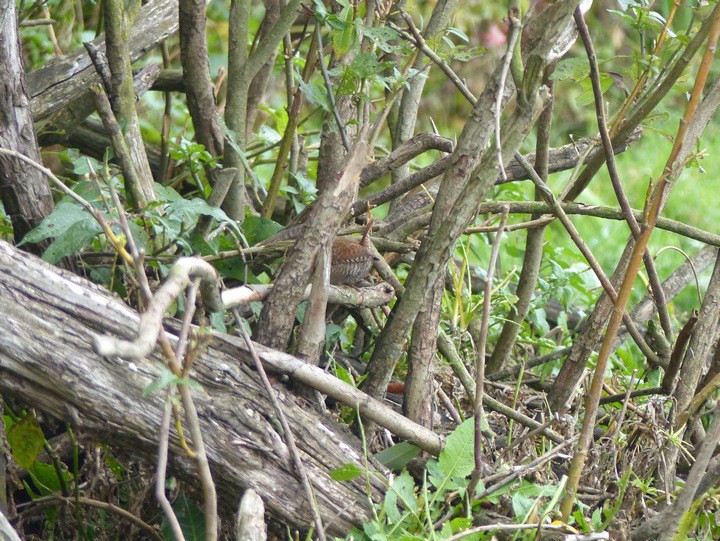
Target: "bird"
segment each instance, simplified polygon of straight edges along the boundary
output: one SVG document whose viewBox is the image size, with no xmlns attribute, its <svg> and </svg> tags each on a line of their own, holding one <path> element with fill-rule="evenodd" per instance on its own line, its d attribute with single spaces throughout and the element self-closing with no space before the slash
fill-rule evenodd
<svg viewBox="0 0 720 541">
<path fill-rule="evenodd" d="M 337 237 L 333 243 L 332 248 L 330 283 L 334 285 L 352 285 L 358 283 L 368 276 L 372 269 L 374 261 L 378 259 L 371 247 L 367 232 L 361 238 L 353 237 Z"/>
</svg>

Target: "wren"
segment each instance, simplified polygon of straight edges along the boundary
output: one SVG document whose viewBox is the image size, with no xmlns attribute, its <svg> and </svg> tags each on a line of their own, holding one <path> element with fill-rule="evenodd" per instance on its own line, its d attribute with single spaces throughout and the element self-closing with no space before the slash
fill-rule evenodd
<svg viewBox="0 0 720 541">
<path fill-rule="evenodd" d="M 334 285 L 351 285 L 359 282 L 368 276 L 372 269 L 374 261 L 378 259 L 370 247 L 366 232 L 361 238 L 351 237 L 339 237 L 335 239 L 332 248 L 330 283 Z"/>
</svg>

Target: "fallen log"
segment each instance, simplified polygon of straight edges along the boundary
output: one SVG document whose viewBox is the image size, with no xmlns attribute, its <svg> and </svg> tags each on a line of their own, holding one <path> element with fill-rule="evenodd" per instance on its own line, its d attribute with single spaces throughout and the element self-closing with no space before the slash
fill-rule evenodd
<svg viewBox="0 0 720 541">
<path fill-rule="evenodd" d="M 131 341 L 138 333 L 139 315 L 106 290 L 79 277 L 58 269 L 0 240 L 0 391 L 68 423 L 87 440 L 107 443 L 134 457 L 152 461 L 156 452 L 164 399 L 162 392 L 143 397 L 143 390 L 159 377 L 163 364 L 157 350 L 149 357 L 132 363 L 115 357 L 102 358 L 92 350 L 93 337 L 99 332 Z M 274 422 L 275 414 L 256 373 L 243 362 L 250 354 L 240 346 L 231 348 L 226 340 L 219 348 L 212 340 L 193 366 L 191 377 L 202 386 L 202 391 L 192 390 L 218 494 L 220 510 L 228 517 L 236 510 L 244 489 L 251 488 L 260 495 L 270 515 L 305 531 L 311 526 L 313 520 L 283 438 Z M 342 483 L 329 479 L 330 470 L 352 462 L 364 469 L 361 442 L 342 426 L 314 411 L 280 384 L 276 386 L 315 492 L 316 499 L 329 535 L 342 535 L 368 518 L 369 500 L 380 501 L 383 484 L 374 476 L 368 476 L 373 484 L 368 495 L 365 477 Z M 194 463 L 182 452 L 174 436 L 171 450 L 174 472 L 184 483 L 197 484 Z M 261 359 L 268 350 L 258 349 Z"/>
</svg>

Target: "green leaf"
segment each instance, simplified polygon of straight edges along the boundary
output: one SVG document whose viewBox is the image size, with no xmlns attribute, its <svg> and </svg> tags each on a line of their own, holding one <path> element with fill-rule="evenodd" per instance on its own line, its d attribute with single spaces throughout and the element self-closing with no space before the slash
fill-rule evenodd
<svg viewBox="0 0 720 541">
<path fill-rule="evenodd" d="M 467 486 L 466 478 L 474 469 L 474 419 L 470 418 L 457 427 L 447 438 L 445 447 L 439 456 L 437 461 L 431 460 L 427 465 L 430 482 L 441 492 L 446 490 L 461 489 Z"/>
<path fill-rule="evenodd" d="M 342 30 L 337 30 L 333 32 L 333 43 L 335 50 L 339 56 L 346 54 L 350 51 L 357 48 L 359 44 L 359 34 L 356 26 L 352 24 L 348 24 L 346 28 Z M 350 17 L 352 17 L 352 13 L 349 9 Z M 345 18 L 346 22 L 351 22 L 352 18 L 349 21 Z"/>
<path fill-rule="evenodd" d="M 398 44 L 399 34 L 394 30 L 388 27 L 364 27 L 363 30 L 364 35 L 372 40 L 378 48 L 385 52 L 395 52 L 400 50 L 403 46 Z"/>
<path fill-rule="evenodd" d="M 28 471 L 35 487 L 37 488 L 39 495 L 29 491 L 28 494 L 34 494 L 33 499 L 36 499 L 37 496 L 46 496 L 61 492 L 61 485 L 57 471 L 53 465 L 41 463 L 36 461 Z M 70 473 L 63 469 L 62 474 L 66 481 L 70 481 L 71 477 Z"/>
<path fill-rule="evenodd" d="M 49 238 L 56 238 L 62 235 L 66 232 L 74 225 L 78 223 L 87 223 L 94 222 L 99 232 L 99 227 L 92 216 L 75 202 L 65 201 L 61 201 L 55 208 L 52 213 L 45 217 L 39 226 L 27 233 L 19 245 L 29 242 L 36 243 Z"/>
<path fill-rule="evenodd" d="M 324 87 L 314 82 L 306 83 L 300 80 L 300 90 L 308 101 L 311 104 L 317 107 L 320 107 L 327 112 L 331 112 L 331 109 L 327 93 Z"/>
<path fill-rule="evenodd" d="M 327 16 L 327 11 L 322 0 L 313 0 L 314 10 L 315 16 L 318 20 L 323 21 Z"/>
<path fill-rule="evenodd" d="M 560 61 L 557 65 L 550 79 L 556 81 L 563 81 L 567 80 L 580 81 L 588 77 L 590 71 L 588 59 L 583 57 L 579 57 L 577 58 L 572 58 Z"/>
<path fill-rule="evenodd" d="M 155 183 L 154 186 L 159 199 L 165 202 L 171 202 L 178 201 L 184 199 L 175 189 L 169 186 L 164 186 L 158 183 Z"/>
<path fill-rule="evenodd" d="M 358 477 L 363 474 L 363 470 L 353 463 L 349 463 L 337 468 L 331 470 L 330 475 L 331 479 L 342 482 L 343 481 L 348 481 Z"/>
<path fill-rule="evenodd" d="M 474 419 L 470 418 L 458 426 L 447 438 L 445 447 L 439 456 L 438 461 L 439 471 L 447 476 L 460 477 L 465 477 L 472 473 L 474 466 Z"/>
<path fill-rule="evenodd" d="M 14 423 L 8 432 L 7 437 L 8 442 L 15 460 L 22 468 L 29 469 L 33 464 L 44 446 L 45 438 L 41 429 L 37 421 L 33 415 L 27 415 L 26 417 Z"/>
<path fill-rule="evenodd" d="M 378 461 L 387 467 L 392 470 L 399 470 L 405 466 L 420 453 L 421 449 L 414 445 L 407 442 L 400 442 L 376 454 L 375 457 Z"/>
<path fill-rule="evenodd" d="M 452 59 L 462 62 L 467 62 L 483 55 L 487 53 L 487 49 L 482 46 L 474 46 L 460 45 L 455 47 L 449 52 L 448 56 Z"/>
<path fill-rule="evenodd" d="M 279 231 L 282 227 L 281 225 L 271 220 L 257 216 L 250 215 L 246 217 L 245 221 L 243 223 L 243 232 L 249 245 L 252 246 L 270 237 Z"/>
<path fill-rule="evenodd" d="M 205 538 L 205 517 L 201 508 L 192 501 L 188 499 L 184 493 L 181 493 L 177 500 L 173 504 L 173 509 L 177 518 L 186 541 L 203 541 Z M 162 530 L 164 538 L 170 540 L 175 539 L 170 526 L 163 517 Z"/>
<path fill-rule="evenodd" d="M 167 368 L 163 367 L 157 380 L 148 385 L 143 391 L 143 396 L 148 396 L 160 390 L 166 389 L 172 385 L 176 385 L 181 384 L 198 390 L 202 389 L 199 383 L 189 378 L 182 378 L 175 375 Z"/>
<path fill-rule="evenodd" d="M 467 43 L 469 42 L 469 38 L 468 37 L 463 31 L 456 27 L 450 27 L 447 31 L 448 34 L 452 34 L 458 37 L 463 41 Z"/>
<path fill-rule="evenodd" d="M 419 505 L 416 497 L 414 493 L 415 486 L 413 478 L 407 471 L 403 471 L 403 473 L 394 480 L 386 493 L 384 503 L 384 508 L 388 516 L 395 525 L 402 520 L 402 511 L 406 509 L 413 513 L 419 512 Z M 398 507 L 398 500 L 404 505 Z"/>
<path fill-rule="evenodd" d="M 100 226 L 93 218 L 74 223 L 64 234 L 56 238 L 50 245 L 43 254 L 42 259 L 52 264 L 56 263 L 64 257 L 71 255 L 80 249 L 91 244 L 92 241 L 102 230 Z"/>
<path fill-rule="evenodd" d="M 350 67 L 350 68 L 354 74 L 361 78 L 366 78 L 382 72 L 393 65 L 391 62 L 378 62 L 376 55 L 372 53 L 367 52 L 358 54 L 354 59 Z"/>
</svg>

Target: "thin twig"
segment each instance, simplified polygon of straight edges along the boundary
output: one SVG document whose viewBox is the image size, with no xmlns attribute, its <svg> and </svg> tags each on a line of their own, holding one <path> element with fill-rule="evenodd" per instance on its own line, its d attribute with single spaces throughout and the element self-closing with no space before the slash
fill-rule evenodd
<svg viewBox="0 0 720 541">
<path fill-rule="evenodd" d="M 637 239 L 640 234 L 640 227 L 631 208 L 630 203 L 622 187 L 617 168 L 614 153 L 605 115 L 605 110 L 597 60 L 592 41 L 581 10 L 578 8 L 575 12 L 574 16 L 578 30 L 584 44 L 590 67 L 590 76 L 595 102 L 596 116 L 599 130 L 605 153 L 607 167 L 613 188 L 626 220 L 634 238 Z M 667 340 L 672 341 L 673 332 L 664 292 L 653 259 L 647 249 L 643 259 L 651 286 L 660 321 Z"/>
<path fill-rule="evenodd" d="M 518 18 L 510 13 L 510 33 L 507 47 L 500 73 L 500 79 L 497 88 L 495 102 L 495 145 L 497 153 L 499 168 L 503 181 L 507 181 L 507 176 L 503 162 L 500 127 L 500 122 L 502 111 L 502 100 L 508 73 L 510 68 L 516 43 L 520 33 L 521 25 Z"/>
<path fill-rule="evenodd" d="M 615 289 L 592 252 L 565 213 L 552 192 L 545 183 L 537 174 L 521 153 L 516 152 L 516 159 L 527 171 L 531 179 L 545 200 L 550 204 L 571 238 L 587 261 L 606 293 L 612 301 L 616 302 L 618 295 Z M 623 319 L 628 331 L 644 354 L 653 362 L 659 362 L 658 356 L 650 347 L 643 338 L 629 314 L 624 312 Z"/>
<path fill-rule="evenodd" d="M 168 390 L 162 417 L 156 470 L 155 495 L 169 523 L 175 538 L 179 541 L 184 541 L 184 535 L 181 527 L 172 507 L 165 493 L 166 483 L 166 474 L 168 458 L 169 436 L 170 418 L 172 398 L 172 388 Z"/>
<path fill-rule="evenodd" d="M 315 28 L 316 39 L 318 44 L 318 57 L 319 63 L 327 91 L 330 104 L 344 148 L 345 148 L 346 152 L 350 152 L 350 146 L 343 123 L 337 108 L 331 81 L 324 61 L 324 49 L 319 21 L 316 21 Z"/>
<path fill-rule="evenodd" d="M 475 466 L 469 490 L 470 495 L 474 493 L 474 489 L 482 475 L 483 457 L 482 449 L 483 435 L 482 429 L 484 420 L 483 401 L 484 395 L 485 361 L 487 338 L 489 327 L 490 312 L 492 307 L 491 297 L 493 286 L 494 271 L 496 267 L 503 231 L 508 215 L 506 207 L 502 213 L 497 233 L 493 242 L 484 291 L 483 302 L 483 309 L 478 343 L 476 345 L 476 371 L 474 408 L 475 422 L 474 446 L 475 450 Z"/>
<path fill-rule="evenodd" d="M 431 49 L 427 45 L 424 39 L 414 24 L 411 17 L 402 10 L 400 14 L 410 29 L 412 36 L 407 33 L 389 21 L 388 25 L 399 33 L 400 37 L 412 43 L 418 48 L 444 72 L 450 80 L 458 89 L 465 98 L 474 106 L 477 100 L 467 87 L 447 64 Z"/>
<path fill-rule="evenodd" d="M 236 308 L 232 312 L 239 330 L 255 363 L 255 367 L 282 426 L 285 440 L 300 478 L 309 505 L 312 511 L 318 538 L 322 541 L 326 540 L 322 519 L 317 505 L 309 478 L 296 446 L 293 433 L 285 416 L 275 391 L 270 382 L 241 317 Z"/>
</svg>

